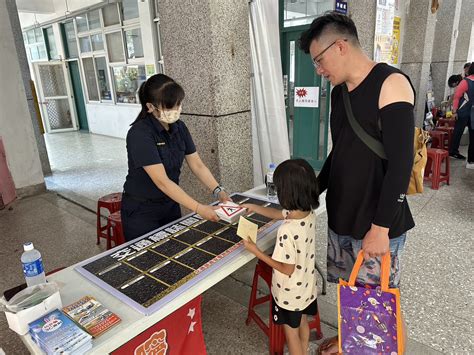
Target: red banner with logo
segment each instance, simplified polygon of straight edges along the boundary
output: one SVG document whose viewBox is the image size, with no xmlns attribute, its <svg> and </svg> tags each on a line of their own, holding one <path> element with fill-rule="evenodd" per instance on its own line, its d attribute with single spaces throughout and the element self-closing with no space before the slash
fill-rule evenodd
<svg viewBox="0 0 474 355">
<path fill-rule="evenodd" d="M 203 355 L 207 354 L 201 324 L 201 296 L 199 296 L 140 334 L 111 353 L 114 355 L 180 355 L 184 354 Z"/>
</svg>

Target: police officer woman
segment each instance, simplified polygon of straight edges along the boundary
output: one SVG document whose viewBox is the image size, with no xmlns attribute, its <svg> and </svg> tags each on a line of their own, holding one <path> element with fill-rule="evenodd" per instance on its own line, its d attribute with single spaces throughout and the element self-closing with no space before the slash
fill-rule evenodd
<svg viewBox="0 0 474 355">
<path fill-rule="evenodd" d="M 181 105 L 185 95 L 183 88 L 169 77 L 163 74 L 158 74 L 151 77 L 139 87 L 139 97 L 142 107 L 141 111 L 129 130 L 126 139 L 128 159 L 128 173 L 124 187 L 121 212 L 123 229 L 126 241 L 129 241 L 181 217 L 180 205 L 192 210 L 208 220 L 217 221 L 218 217 L 212 206 L 201 204 L 188 195 L 179 185 L 179 178 L 184 159 L 193 173 L 221 201 L 230 200 L 228 195 L 217 182 L 198 154 L 189 131 L 184 123 L 179 120 Z"/>
</svg>

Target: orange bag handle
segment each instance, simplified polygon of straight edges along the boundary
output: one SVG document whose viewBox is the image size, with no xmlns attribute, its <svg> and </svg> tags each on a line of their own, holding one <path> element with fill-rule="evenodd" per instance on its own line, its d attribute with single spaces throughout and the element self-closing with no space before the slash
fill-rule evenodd
<svg viewBox="0 0 474 355">
<path fill-rule="evenodd" d="M 390 266 L 391 262 L 391 257 L 390 252 L 388 252 L 382 256 L 380 277 L 381 281 L 381 287 L 383 291 L 388 291 L 389 289 Z M 356 260 L 349 279 L 348 286 L 355 286 L 355 282 L 363 262 L 364 261 L 363 252 L 364 251 L 360 250 Z"/>
</svg>

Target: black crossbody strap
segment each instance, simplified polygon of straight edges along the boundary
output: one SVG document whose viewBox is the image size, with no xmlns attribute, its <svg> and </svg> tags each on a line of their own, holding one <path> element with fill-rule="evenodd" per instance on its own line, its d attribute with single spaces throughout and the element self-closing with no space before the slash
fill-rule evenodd
<svg viewBox="0 0 474 355">
<path fill-rule="evenodd" d="M 346 113 L 349 122 L 353 130 L 362 142 L 368 146 L 373 152 L 381 158 L 387 160 L 387 159 L 383 145 L 380 141 L 373 137 L 368 134 L 357 121 L 354 116 L 352 110 L 351 106 L 347 87 L 345 83 L 342 86 L 343 100 Z"/>
</svg>

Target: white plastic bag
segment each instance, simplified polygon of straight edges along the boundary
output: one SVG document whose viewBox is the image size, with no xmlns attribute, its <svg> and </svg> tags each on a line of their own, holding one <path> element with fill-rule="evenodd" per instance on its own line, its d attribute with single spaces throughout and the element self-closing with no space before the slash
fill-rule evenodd
<svg viewBox="0 0 474 355">
<path fill-rule="evenodd" d="M 53 282 L 49 282 L 32 286 L 25 289 L 21 291 L 14 296 L 7 302 L 4 298 L 0 299 L 0 309 L 4 311 L 8 311 L 13 313 L 17 313 L 23 310 L 34 306 L 42 302 L 53 294 L 59 290 L 57 284 Z"/>
</svg>

